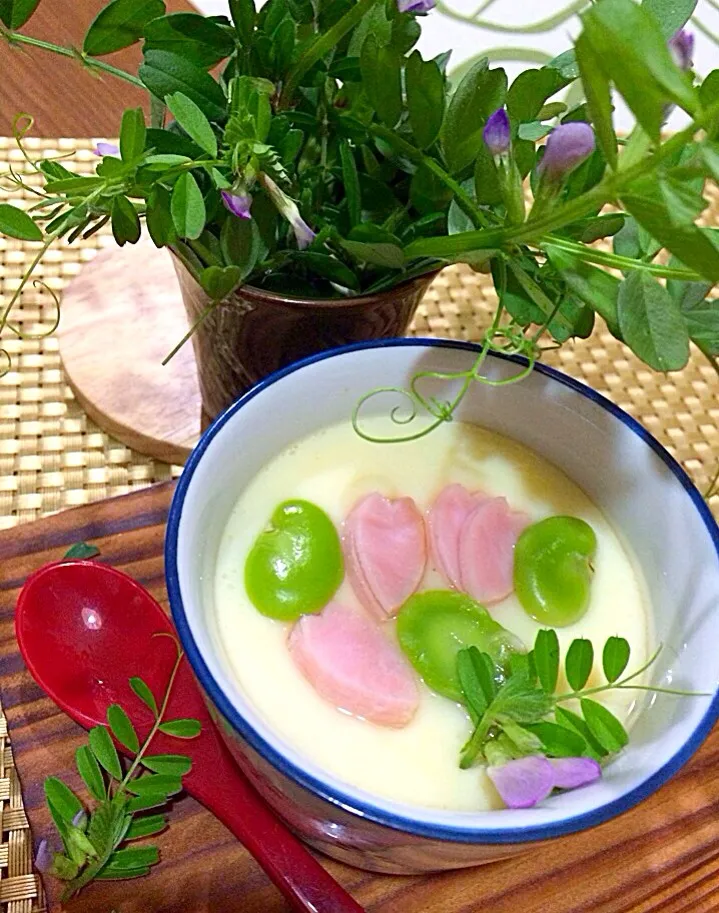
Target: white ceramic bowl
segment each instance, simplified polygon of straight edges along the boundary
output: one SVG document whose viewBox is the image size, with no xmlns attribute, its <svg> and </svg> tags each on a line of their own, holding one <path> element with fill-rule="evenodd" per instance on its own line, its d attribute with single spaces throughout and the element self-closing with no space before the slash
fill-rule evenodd
<svg viewBox="0 0 719 913">
<path fill-rule="evenodd" d="M 591 827 L 630 808 L 657 789 L 681 767 L 706 737 L 719 714 L 719 530 L 702 498 L 679 465 L 635 420 L 585 385 L 540 365 L 522 382 L 497 388 L 474 383 L 456 416 L 515 439 L 561 468 L 601 507 L 633 551 L 649 587 L 657 641 L 667 645 L 652 671 L 652 681 L 711 695 L 685 698 L 661 694 L 648 698 L 633 727 L 629 747 L 607 767 L 601 781 L 582 789 L 553 796 L 535 809 L 466 813 L 421 809 L 376 798 L 324 773 L 267 727 L 228 674 L 213 629 L 213 573 L 220 536 L 239 493 L 268 461 L 292 442 L 330 424 L 349 419 L 357 400 L 373 386 L 405 386 L 417 370 L 456 371 L 470 367 L 478 348 L 451 341 L 405 339 L 376 342 L 323 353 L 270 377 L 229 408 L 208 430 L 189 459 L 173 500 L 166 541 L 166 574 L 173 617 L 184 648 L 226 740 L 245 773 L 273 807 L 306 840 L 326 853 L 366 869 L 396 872 L 428 871 L 473 865 L 529 848 L 534 841 L 554 838 Z M 502 379 L 518 371 L 516 360 L 492 355 L 486 362 L 488 376 Z"/>
</svg>

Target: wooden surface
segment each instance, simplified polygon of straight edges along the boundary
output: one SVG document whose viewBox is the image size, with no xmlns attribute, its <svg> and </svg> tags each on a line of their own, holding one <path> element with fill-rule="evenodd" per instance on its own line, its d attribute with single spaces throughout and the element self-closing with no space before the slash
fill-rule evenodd
<svg viewBox="0 0 719 913">
<path fill-rule="evenodd" d="M 0 38 L 0 72 L 2 76 L 2 88 L 0 96 L 0 135 L 11 135 L 12 119 L 17 112 L 27 112 L 35 118 L 34 136 L 83 136 L 100 137 L 117 135 L 123 109 L 142 104 L 147 109 L 147 93 L 110 75 L 99 78 L 85 69 L 75 60 L 34 48 L 10 46 Z M 20 31 L 31 36 L 64 46 L 81 47 L 86 30 L 108 0 L 41 0 L 40 5 L 30 21 Z M 112 64 L 135 74 L 141 58 L 140 49 L 136 46 L 103 58 Z M 166 0 L 167 12 L 188 11 L 194 9 L 186 0 Z"/>
<path fill-rule="evenodd" d="M 148 238 L 135 245 L 104 251 L 85 266 L 63 293 L 62 318 L 57 334 L 62 362 L 69 382 L 82 407 L 102 429 L 139 452 L 169 463 L 183 464 L 200 433 L 201 403 L 192 344 L 189 340 L 164 367 L 162 360 L 187 331 L 187 321 L 169 252 L 157 249 Z"/>
<path fill-rule="evenodd" d="M 580 913 L 700 913 L 719 910 L 719 733 L 715 730 L 700 751 L 671 782 L 633 811 L 594 829 L 551 844 L 538 844 L 535 852 L 484 867 L 436 876 L 402 878 L 372 875 L 327 860 L 328 867 L 371 913 Z M 43 808 L 42 781 L 49 773 L 66 777 L 75 787 L 79 783 L 72 769 L 74 753 L 84 734 L 44 696 L 23 667 L 13 635 L 13 609 L 22 580 L 35 568 L 59 557 L 76 540 L 92 541 L 102 549 L 103 559 L 133 575 L 165 605 L 162 552 L 164 528 L 172 487 L 166 484 L 120 498 L 85 506 L 0 534 L 0 687 L 27 810 L 36 840 L 49 834 L 48 817 Z M 213 817 L 188 798 L 181 798 L 173 807 L 170 829 L 159 839 L 163 860 L 149 877 L 131 882 L 93 885 L 67 909 L 86 913 L 287 913 L 284 902 L 243 849 Z M 46 878 L 51 900 L 57 895 L 53 881 Z"/>
</svg>

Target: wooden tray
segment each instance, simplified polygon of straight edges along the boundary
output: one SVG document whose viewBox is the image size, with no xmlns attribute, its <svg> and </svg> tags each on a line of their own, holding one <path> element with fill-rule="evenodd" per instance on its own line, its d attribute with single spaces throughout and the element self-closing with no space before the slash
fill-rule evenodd
<svg viewBox="0 0 719 913">
<path fill-rule="evenodd" d="M 670 783 L 636 809 L 595 829 L 551 843 L 538 844 L 535 851 L 515 859 L 469 870 L 428 877 L 393 877 L 373 875 L 326 860 L 327 867 L 371 913 L 578 913 L 697 913 L 719 909 L 719 733 L 715 730 L 700 751 Z M 19 656 L 13 629 L 13 611 L 19 588 L 27 574 L 42 564 L 60 558 L 74 541 L 91 541 L 101 547 L 103 559 L 133 575 L 165 605 L 162 547 L 165 521 L 172 492 L 170 483 L 125 496 L 72 510 L 0 534 L 0 688 L 26 807 L 36 841 L 51 833 L 43 799 L 42 779 L 52 773 L 79 787 L 73 763 L 74 751 L 83 741 L 83 732 L 52 704 L 32 681 Z M 163 860 L 150 876 L 136 881 L 94 884 L 68 906 L 68 910 L 98 913 L 280 913 L 287 910 L 283 900 L 238 842 L 206 811 L 189 798 L 181 798 L 172 810 L 170 828 L 159 840 Z M 56 881 L 46 878 L 50 909 L 58 909 Z"/>
</svg>

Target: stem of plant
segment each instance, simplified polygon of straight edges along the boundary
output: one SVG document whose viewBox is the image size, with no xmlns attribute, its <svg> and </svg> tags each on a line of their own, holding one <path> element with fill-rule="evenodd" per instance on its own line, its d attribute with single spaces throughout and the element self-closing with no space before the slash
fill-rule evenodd
<svg viewBox="0 0 719 913">
<path fill-rule="evenodd" d="M 58 45 L 14 31 L 2 29 L 2 34 L 10 44 L 23 44 L 76 59 L 88 67 L 114 76 L 140 88 L 145 88 L 140 79 L 130 73 L 103 61 L 85 54 L 74 49 Z"/>
<path fill-rule="evenodd" d="M 585 246 L 585 245 L 551 235 L 545 235 L 537 246 L 541 249 L 546 245 L 552 245 L 568 252 L 585 262 L 611 267 L 622 270 L 631 269 L 640 269 L 660 277 L 671 279 L 691 281 L 702 281 L 702 276 L 690 269 L 669 267 L 654 263 L 647 263 Z"/>
<path fill-rule="evenodd" d="M 444 183 L 454 194 L 458 203 L 472 221 L 476 224 L 484 226 L 488 225 L 486 217 L 462 186 L 453 178 L 433 159 L 427 156 L 420 150 L 399 136 L 392 130 L 383 125 L 377 123 L 370 125 L 371 132 L 388 143 L 411 160 L 423 165 Z"/>
</svg>

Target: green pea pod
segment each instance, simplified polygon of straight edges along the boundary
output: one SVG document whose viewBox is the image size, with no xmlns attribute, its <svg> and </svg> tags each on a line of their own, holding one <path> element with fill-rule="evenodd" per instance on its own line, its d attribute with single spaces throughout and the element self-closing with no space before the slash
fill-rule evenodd
<svg viewBox="0 0 719 913">
<path fill-rule="evenodd" d="M 272 514 L 269 528 L 260 533 L 248 555 L 245 566 L 245 587 L 251 602 L 264 615 L 284 621 L 292 621 L 305 614 L 321 611 L 331 599 L 343 580 L 344 571 L 340 540 L 333 522 L 323 510 L 313 503 L 303 500 L 289 500 L 279 505 Z"/>
<path fill-rule="evenodd" d="M 457 671 L 457 653 L 466 647 L 473 646 L 486 653 L 501 667 L 506 666 L 512 655 L 524 649 L 516 637 L 493 619 L 482 605 L 463 593 L 447 590 L 432 590 L 411 596 L 404 604 L 397 617 L 397 634 L 400 646 L 414 667 L 431 689 L 457 702 L 461 702 L 463 697 Z"/>
<path fill-rule="evenodd" d="M 596 536 L 591 526 L 581 519 L 568 516 L 553 516 L 525 528 L 516 543 L 514 557 L 514 584 L 517 597 L 527 613 L 541 624 L 559 627 L 572 624 L 581 618 L 589 607 L 592 570 L 591 561 L 595 554 L 597 546 Z"/>
</svg>

